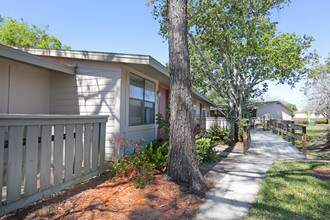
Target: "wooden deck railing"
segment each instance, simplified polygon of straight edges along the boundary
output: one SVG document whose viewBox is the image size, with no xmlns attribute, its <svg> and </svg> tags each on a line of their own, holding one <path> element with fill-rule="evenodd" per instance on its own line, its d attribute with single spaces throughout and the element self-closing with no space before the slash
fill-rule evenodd
<svg viewBox="0 0 330 220">
<path fill-rule="evenodd" d="M 295 140 L 301 140 L 302 142 L 302 151 L 303 155 L 307 156 L 307 144 L 306 127 L 305 125 L 295 124 L 291 121 L 287 121 L 277 120 L 270 119 L 272 120 L 268 120 L 267 124 L 267 128 L 272 130 L 274 134 L 275 133 L 280 136 L 287 141 L 291 141 L 292 144 L 295 145 Z M 297 130 L 301 130 L 301 134 L 297 134 L 296 132 Z"/>
<path fill-rule="evenodd" d="M 98 174 L 104 170 L 105 152 L 105 132 L 107 116 L 67 116 L 45 115 L 12 115 L 0 114 L 0 215 L 21 207 L 74 184 Z"/>
<path fill-rule="evenodd" d="M 223 129 L 230 129 L 230 123 L 228 119 L 223 117 L 206 117 L 206 129 L 210 129 L 211 127 L 217 125 L 215 126 L 219 126 Z"/>
</svg>

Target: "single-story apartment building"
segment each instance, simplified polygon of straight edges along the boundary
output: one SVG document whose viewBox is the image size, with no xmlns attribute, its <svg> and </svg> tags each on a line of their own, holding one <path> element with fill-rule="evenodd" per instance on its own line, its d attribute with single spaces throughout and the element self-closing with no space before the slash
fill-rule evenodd
<svg viewBox="0 0 330 220">
<path fill-rule="evenodd" d="M 268 101 L 264 102 L 258 102 L 252 103 L 248 105 L 248 109 L 250 109 L 252 119 L 253 118 L 261 118 L 259 119 L 266 118 L 273 119 L 288 120 L 292 121 L 292 110 L 280 101 Z"/>
<path fill-rule="evenodd" d="M 158 112 L 164 114 L 169 105 L 169 73 L 166 67 L 150 56 L 146 55 L 122 54 L 116 53 L 70 50 L 33 49 L 29 48 L 13 48 L 0 45 L 0 114 L 39 114 L 62 115 L 107 115 L 105 154 L 107 161 L 118 154 L 118 150 L 111 142 L 118 136 L 136 140 L 143 139 L 149 142 L 158 136 L 158 127 L 155 119 Z M 195 123 L 203 122 L 202 118 L 210 115 L 210 107 L 215 105 L 193 89 L 193 96 Z"/>
</svg>

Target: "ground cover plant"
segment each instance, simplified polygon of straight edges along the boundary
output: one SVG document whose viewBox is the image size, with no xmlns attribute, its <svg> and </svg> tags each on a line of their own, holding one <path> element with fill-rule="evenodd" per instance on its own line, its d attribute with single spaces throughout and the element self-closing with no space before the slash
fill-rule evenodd
<svg viewBox="0 0 330 220">
<path fill-rule="evenodd" d="M 230 140 L 230 131 L 225 129 L 223 129 L 219 126 L 212 126 L 212 127 L 204 132 L 200 133 L 195 136 L 195 140 L 197 157 L 199 164 L 216 162 L 217 158 L 217 153 L 215 149 L 216 146 L 220 144 L 229 144 Z"/>
<path fill-rule="evenodd" d="M 330 163 L 323 163 L 299 161 L 278 161 L 273 164 L 271 168 L 267 173 L 260 187 L 259 192 L 253 205 L 248 214 L 247 219 L 318 219 L 328 219 L 330 215 L 330 187 L 328 182 L 319 178 L 323 178 L 330 182 Z M 323 171 L 324 175 L 322 176 L 318 174 L 318 171 Z"/>
</svg>

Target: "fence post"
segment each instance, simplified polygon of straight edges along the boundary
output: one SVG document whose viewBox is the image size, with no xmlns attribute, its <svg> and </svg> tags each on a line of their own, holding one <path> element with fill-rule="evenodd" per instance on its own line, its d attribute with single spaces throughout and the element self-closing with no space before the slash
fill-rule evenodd
<svg viewBox="0 0 330 220">
<path fill-rule="evenodd" d="M 276 134 L 277 130 L 277 125 L 278 127 L 277 121 L 274 120 L 274 128 L 273 133 Z"/>
<path fill-rule="evenodd" d="M 295 130 L 293 126 L 292 129 L 292 144 L 295 145 Z"/>
<path fill-rule="evenodd" d="M 243 125 L 243 153 L 246 154 L 247 148 L 247 125 Z"/>
<path fill-rule="evenodd" d="M 270 128 L 270 120 L 267 120 L 266 123 L 266 127 L 268 131 Z"/>
<path fill-rule="evenodd" d="M 306 132 L 306 128 L 304 125 L 302 128 L 302 144 L 303 150 L 302 148 L 303 152 L 303 154 L 306 158 L 307 156 L 307 143 Z"/>
<path fill-rule="evenodd" d="M 288 136 L 289 130 L 289 125 L 287 122 L 286 127 L 286 132 L 285 137 L 286 135 L 286 141 L 289 141 L 289 134 Z"/>
</svg>

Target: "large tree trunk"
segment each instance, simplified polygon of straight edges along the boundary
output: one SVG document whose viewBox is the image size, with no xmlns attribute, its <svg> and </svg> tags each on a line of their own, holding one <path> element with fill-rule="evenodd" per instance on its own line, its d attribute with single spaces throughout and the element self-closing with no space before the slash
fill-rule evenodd
<svg viewBox="0 0 330 220">
<path fill-rule="evenodd" d="M 204 180 L 199 170 L 196 155 L 196 150 L 194 141 L 192 117 L 192 102 L 191 87 L 190 64 L 188 48 L 187 29 L 187 0 L 168 0 L 168 32 L 170 75 L 170 103 L 171 115 L 170 124 L 169 153 L 167 161 L 167 174 L 172 180 L 182 184 L 187 184 L 193 190 L 198 193 L 204 193 L 205 189 L 207 188 Z"/>
<path fill-rule="evenodd" d="M 243 117 L 243 97 L 241 92 L 239 91 L 238 90 L 235 102 L 233 106 L 234 124 L 234 140 L 235 142 L 239 141 L 239 126 L 240 122 Z"/>
</svg>

